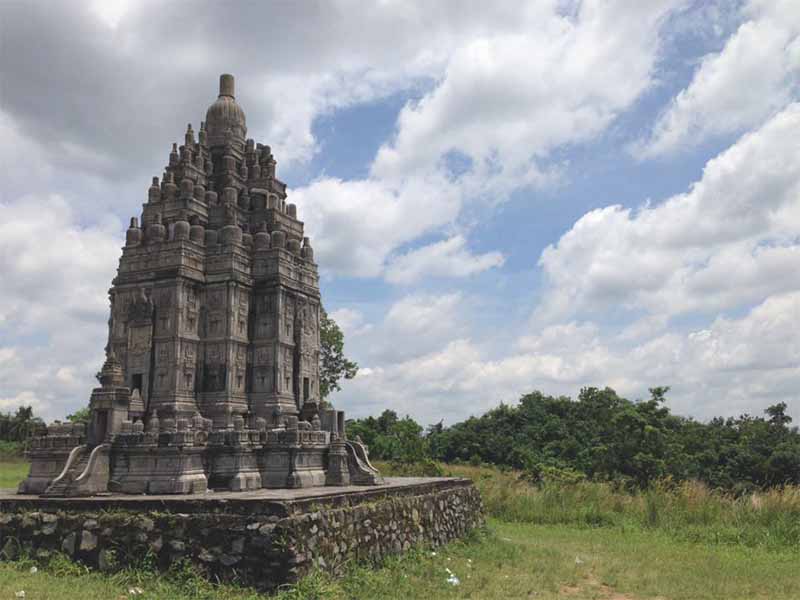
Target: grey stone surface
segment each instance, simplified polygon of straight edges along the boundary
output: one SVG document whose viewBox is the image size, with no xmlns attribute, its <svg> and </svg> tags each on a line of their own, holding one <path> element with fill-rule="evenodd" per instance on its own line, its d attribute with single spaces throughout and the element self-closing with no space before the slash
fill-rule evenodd
<svg viewBox="0 0 800 600">
<path fill-rule="evenodd" d="M 234 77 L 221 75 L 219 94 L 196 133 L 189 124 L 182 145 L 173 144 L 162 178 L 154 177 L 140 216 L 132 218 L 111 290 L 106 359 L 90 399 L 90 421 L 87 425 L 53 424 L 33 438 L 30 454 L 31 474 L 20 486 L 19 493 L 54 496 L 86 496 L 111 492 L 133 494 L 203 494 L 210 488 L 243 492 L 263 488 L 305 488 L 329 485 L 378 484 L 381 480 L 358 441 L 348 441 L 333 454 L 333 470 L 329 475 L 330 443 L 345 439 L 343 412 L 319 407 L 320 299 L 318 271 L 311 242 L 293 204 L 287 202 L 286 185 L 276 177 L 276 162 L 269 147 L 246 138 L 246 116 L 235 100 Z"/>
</svg>

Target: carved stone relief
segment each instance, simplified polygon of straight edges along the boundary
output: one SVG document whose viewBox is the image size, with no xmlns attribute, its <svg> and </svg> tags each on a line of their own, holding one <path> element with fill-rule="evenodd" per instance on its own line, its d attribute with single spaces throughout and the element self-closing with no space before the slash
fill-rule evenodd
<svg viewBox="0 0 800 600">
<path fill-rule="evenodd" d="M 203 389 L 207 392 L 217 392 L 225 390 L 226 370 L 226 363 L 206 363 L 204 370 L 204 378 Z"/>
<path fill-rule="evenodd" d="M 134 327 L 130 329 L 129 350 L 131 353 L 136 354 L 147 352 L 151 346 L 151 329 L 148 325 L 147 327 Z"/>
</svg>

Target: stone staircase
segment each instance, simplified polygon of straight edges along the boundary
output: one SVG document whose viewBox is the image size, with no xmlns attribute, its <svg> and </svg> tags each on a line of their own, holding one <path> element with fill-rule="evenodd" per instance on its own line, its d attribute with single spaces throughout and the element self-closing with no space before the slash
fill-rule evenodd
<svg viewBox="0 0 800 600">
<path fill-rule="evenodd" d="M 76 447 L 71 454 L 63 471 L 57 478 L 52 481 L 41 496 L 48 497 L 59 497 L 84 496 L 107 492 L 109 473 L 109 444 L 105 444 L 91 448 L 85 445 Z"/>
<path fill-rule="evenodd" d="M 351 441 L 347 440 L 345 444 L 348 460 L 350 482 L 356 485 L 378 485 L 383 483 L 384 481 L 377 469 L 370 463 L 366 449 L 360 441 Z"/>
<path fill-rule="evenodd" d="M 88 465 L 90 456 L 90 450 L 85 446 L 79 447 L 77 456 L 72 456 L 65 467 L 65 471 L 53 480 L 42 495 L 46 497 L 62 497 L 67 496 L 68 489 L 73 482 L 82 474 Z"/>
</svg>

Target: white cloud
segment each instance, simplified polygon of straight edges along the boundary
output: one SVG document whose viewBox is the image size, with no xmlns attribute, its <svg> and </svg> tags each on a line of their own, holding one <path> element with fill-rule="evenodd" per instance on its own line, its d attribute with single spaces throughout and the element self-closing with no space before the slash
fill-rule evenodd
<svg viewBox="0 0 800 600">
<path fill-rule="evenodd" d="M 157 174 L 162 165 L 152 160 L 154 143 L 160 143 L 165 157 L 169 142 L 180 138 L 186 120 L 199 121 L 215 93 L 215 75 L 231 71 L 238 77 L 237 95 L 248 115 L 249 132 L 255 137 L 272 145 L 281 164 L 306 162 L 319 148 L 313 132 L 314 119 L 335 110 L 439 82 L 453 54 L 477 38 L 530 33 L 552 26 L 562 3 L 550 0 L 525 7 L 477 2 L 441 3 L 413 2 L 384 2 L 367 7 L 354 0 L 320 3 L 311 8 L 291 3 L 272 5 L 245 2 L 234 10 L 217 2 L 196 2 L 192 9 L 191 35 L 175 35 L 173 24 L 187 20 L 184 6 L 145 1 L 110 0 L 76 5 L 70 2 L 14 3 L 3 5 L 4 44 L 19 51 L 3 55 L 4 107 L 29 135 L 52 144 L 44 148 L 50 160 L 58 160 L 65 140 L 75 153 L 74 169 L 97 171 L 114 180 L 125 176 L 133 163 L 140 169 L 150 164 Z M 94 159 L 107 158 L 104 164 L 76 159 L 88 153 Z M 626 8 L 621 4 L 614 10 L 623 15 Z M 269 35 L 264 35 L 264 23 L 269 23 Z M 610 18 L 602 25 L 614 28 Z"/>
<path fill-rule="evenodd" d="M 746 136 L 706 165 L 702 178 L 686 192 L 655 206 L 646 205 L 636 211 L 615 205 L 586 213 L 555 245 L 546 248 L 539 259 L 550 284 L 538 317 L 546 320 L 583 312 L 599 314 L 609 310 L 644 310 L 654 314 L 673 315 L 696 311 L 716 311 L 756 302 L 771 294 L 800 288 L 800 275 L 796 267 L 800 249 L 800 147 L 796 133 L 800 128 L 800 104 L 793 104 L 758 130 Z"/>
<path fill-rule="evenodd" d="M 107 330 L 108 307 L 107 290 L 114 275 L 122 244 L 120 223 L 113 216 L 92 225 L 81 225 L 64 198 L 57 196 L 28 196 L 11 203 L 0 203 L 0 271 L 3 281 L 0 297 L 0 333 L 4 346 L 0 351 L 0 388 L 3 397 L 0 404 L 9 409 L 23 403 L 33 405 L 37 413 L 49 418 L 58 418 L 86 403 L 95 382 L 92 375 L 101 367 Z"/>
<path fill-rule="evenodd" d="M 484 32 L 452 38 L 444 60 L 435 61 L 437 81 L 432 90 L 416 102 L 407 104 L 398 116 L 396 138 L 379 148 L 368 179 L 347 181 L 326 178 L 292 192 L 315 236 L 321 262 L 331 273 L 369 277 L 383 273 L 387 257 L 402 245 L 450 225 L 460 217 L 465 204 L 480 199 L 496 204 L 521 186 L 547 183 L 560 176 L 561 168 L 548 161 L 553 150 L 592 139 L 606 129 L 616 116 L 631 106 L 650 84 L 659 46 L 659 30 L 664 18 L 679 2 L 661 1 L 634 7 L 625 2 L 583 2 L 575 15 L 560 13 L 561 3 L 540 3 Z M 465 255 L 433 261 L 434 255 L 453 250 L 446 245 L 413 251 L 387 272 L 391 281 L 409 282 L 426 273 L 423 263 L 439 275 L 445 262 L 464 271 Z M 478 259 L 482 267 L 498 263 L 499 254 L 491 253 Z"/>
<path fill-rule="evenodd" d="M 677 95 L 655 124 L 650 139 L 632 146 L 634 154 L 643 157 L 651 157 L 678 151 L 701 142 L 710 137 L 741 132 L 764 121 L 768 117 L 797 97 L 797 85 L 800 65 L 800 4 L 791 0 L 755 0 L 750 2 L 744 11 L 747 19 L 729 39 L 722 50 L 704 57 L 688 86 Z"/>
<path fill-rule="evenodd" d="M 658 48 L 660 23 L 676 2 L 652 2 L 640 4 L 583 2 L 574 18 L 552 11 L 536 11 L 527 22 L 520 14 L 523 27 L 473 39 L 455 49 L 438 86 L 417 103 L 407 105 L 400 114 L 396 139 L 380 149 L 372 168 L 373 175 L 391 179 L 406 177 L 436 167 L 449 152 L 457 151 L 474 162 L 470 170 L 479 180 L 490 177 L 494 186 L 485 190 L 500 195 L 518 186 L 537 181 L 542 173 L 536 161 L 560 145 L 585 141 L 603 131 L 618 113 L 630 106 L 649 85 Z"/>
<path fill-rule="evenodd" d="M 535 316 L 525 327 L 509 314 L 502 328 L 482 328 L 463 298 L 446 301 L 431 297 L 399 303 L 418 310 L 401 311 L 406 320 L 391 314 L 353 349 L 358 353 L 385 338 L 389 321 L 400 323 L 398 331 L 407 330 L 411 337 L 400 339 L 405 352 L 385 356 L 365 353 L 357 357 L 367 375 L 347 384 L 342 394 L 343 407 L 366 415 L 387 406 L 416 415 L 422 422 L 456 421 L 537 388 L 547 393 L 575 395 L 582 386 L 611 386 L 627 397 L 645 397 L 650 386 L 669 385 L 671 406 L 678 413 L 702 417 L 756 413 L 773 403 L 786 401 L 792 413 L 800 410 L 795 391 L 800 383 L 800 342 L 796 332 L 800 317 L 800 245 L 800 155 L 796 132 L 800 130 L 800 105 L 793 104 L 707 163 L 702 177 L 685 192 L 656 205 L 647 204 L 636 210 L 613 206 L 585 213 L 557 243 L 545 249 L 539 262 L 547 278 Z M 504 349 L 491 342 L 517 329 L 515 340 Z M 416 344 L 416 335 L 424 336 L 424 343 Z"/>
<path fill-rule="evenodd" d="M 797 373 L 800 369 L 800 337 L 797 332 L 800 321 L 800 291 L 770 297 L 756 307 L 744 318 L 739 320 L 722 317 L 715 319 L 710 328 L 693 333 L 688 339 L 692 349 L 704 367 L 720 372 L 758 371 L 762 376 L 765 371 L 786 369 Z"/>
<path fill-rule="evenodd" d="M 411 357 L 433 351 L 439 347 L 443 340 L 449 340 L 464 334 L 467 328 L 466 317 L 472 302 L 459 292 L 441 294 L 413 293 L 400 298 L 389 307 L 382 323 L 376 327 L 370 340 L 371 348 L 368 357 L 371 361 L 378 359 L 381 363 L 406 360 Z"/>
<path fill-rule="evenodd" d="M 455 310 L 463 299 L 460 292 L 437 296 L 424 294 L 415 294 L 406 296 L 391 306 L 386 316 L 387 325 L 398 332 L 404 332 L 416 336 L 425 334 L 434 330 L 442 330 L 443 327 L 449 329 Z"/>
<path fill-rule="evenodd" d="M 527 334 L 520 337 L 517 343 L 517 347 L 525 351 L 541 353 L 546 352 L 558 354 L 568 352 L 574 352 L 578 350 L 599 344 L 599 329 L 592 323 L 580 323 L 572 321 L 567 323 L 563 323 L 549 326 L 534 335 Z"/>
<path fill-rule="evenodd" d="M 46 404 L 35 395 L 35 393 L 29 390 L 25 390 L 13 397 L 0 397 L 0 410 L 10 412 L 15 412 L 18 407 L 25 406 L 33 407 L 35 416 L 41 416 L 41 409 L 46 409 Z"/>
<path fill-rule="evenodd" d="M 365 317 L 360 311 L 350 308 L 345 307 L 336 310 L 329 314 L 329 317 L 335 321 L 342 331 L 348 341 L 356 336 L 362 335 L 371 330 L 372 325 L 365 322 Z"/>
<path fill-rule="evenodd" d="M 25 197 L 11 204 L 0 204 L 0 270 L 4 277 L 3 293 L 0 297 L 0 313 L 6 323 L 13 323 L 19 333 L 45 327 L 58 327 L 64 315 L 88 322 L 104 317 L 108 307 L 107 289 L 114 274 L 122 243 L 120 237 L 121 223 L 114 218 L 93 226 L 82 226 L 73 221 L 73 214 L 65 199 L 59 196 L 44 197 Z"/>
<path fill-rule="evenodd" d="M 408 285 L 427 277 L 459 278 L 473 275 L 504 264 L 504 256 L 498 252 L 490 252 L 477 255 L 470 253 L 465 237 L 461 235 L 456 235 L 448 239 L 419 248 L 393 258 L 387 268 L 385 278 L 391 283 Z"/>
<path fill-rule="evenodd" d="M 370 369 L 388 363 L 402 362 L 416 356 L 438 350 L 443 343 L 466 334 L 469 327 L 469 316 L 475 307 L 474 301 L 460 292 L 454 292 L 438 294 L 417 292 L 403 295 L 386 307 L 382 317 L 368 323 L 361 311 L 347 307 L 338 308 L 332 315 L 345 333 L 346 353 L 353 356 L 363 368 Z"/>
<path fill-rule="evenodd" d="M 674 412 L 704 417 L 758 412 L 767 406 L 784 400 L 795 414 L 800 408 L 795 392 L 800 381 L 800 343 L 795 332 L 800 316 L 800 292 L 773 295 L 738 319 L 719 317 L 703 329 L 655 334 L 633 344 L 620 342 L 593 323 L 568 323 L 547 328 L 537 335 L 521 336 L 516 351 L 493 356 L 479 343 L 469 338 L 443 335 L 438 348 L 377 366 L 365 363 L 364 373 L 344 386 L 343 392 L 333 401 L 359 415 L 374 414 L 386 407 L 414 415 L 424 424 L 444 419 L 449 423 L 480 413 L 502 401 L 514 403 L 521 394 L 538 389 L 551 394 L 575 395 L 582 386 L 609 386 L 632 398 L 647 397 L 647 388 L 662 385 L 673 386 L 669 396 Z"/>
<path fill-rule="evenodd" d="M 325 272 L 372 278 L 381 274 L 387 257 L 395 248 L 448 223 L 457 217 L 460 204 L 453 191 L 438 178 L 416 179 L 399 188 L 378 180 L 346 181 L 324 177 L 308 186 L 293 190 L 292 201 L 297 203 L 300 218 L 304 219 L 309 232 L 313 232 L 314 253 Z"/>
<path fill-rule="evenodd" d="M 93 0 L 89 6 L 90 10 L 104 23 L 112 29 L 116 29 L 120 22 L 124 17 L 130 7 L 130 0 Z"/>
</svg>

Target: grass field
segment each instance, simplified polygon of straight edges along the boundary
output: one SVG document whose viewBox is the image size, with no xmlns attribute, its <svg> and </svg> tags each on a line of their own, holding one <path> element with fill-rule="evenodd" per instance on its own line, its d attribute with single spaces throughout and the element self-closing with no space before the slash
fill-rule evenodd
<svg viewBox="0 0 800 600">
<path fill-rule="evenodd" d="M 324 598 L 406 599 L 469 598 L 551 598 L 633 600 L 641 598 L 680 599 L 800 599 L 798 528 L 800 524 L 800 495 L 795 489 L 738 499 L 713 494 L 699 485 L 658 488 L 646 494 L 629 495 L 598 484 L 536 488 L 517 481 L 515 475 L 490 469 L 458 467 L 453 474 L 470 475 L 480 486 L 489 517 L 487 532 L 434 551 L 423 549 L 390 561 L 378 570 L 354 565 L 346 577 L 337 581 L 315 573 L 295 588 L 278 593 L 280 600 Z M 0 600 L 25 590 L 25 598 L 52 598 L 119 599 L 123 598 L 208 599 L 264 598 L 246 590 L 209 584 L 186 570 L 158 576 L 151 573 L 124 571 L 112 576 L 91 573 L 59 557 L 31 574 L 32 562 L 22 561 L 0 565 Z M 8 482 L 20 468 L 0 466 L 0 481 Z"/>
<path fill-rule="evenodd" d="M 25 459 L 15 459 L 0 461 L 0 489 L 5 488 L 16 488 L 19 482 L 23 480 L 27 476 L 29 466 Z"/>
</svg>

